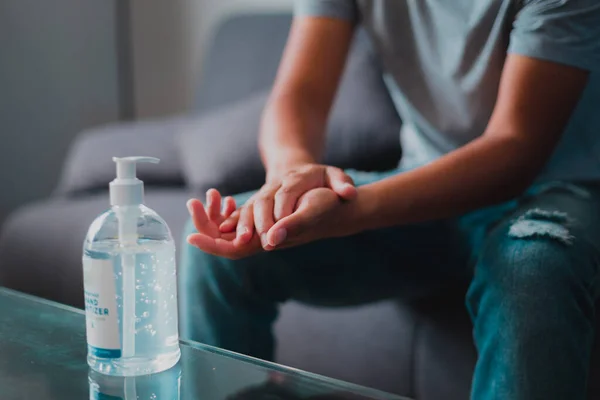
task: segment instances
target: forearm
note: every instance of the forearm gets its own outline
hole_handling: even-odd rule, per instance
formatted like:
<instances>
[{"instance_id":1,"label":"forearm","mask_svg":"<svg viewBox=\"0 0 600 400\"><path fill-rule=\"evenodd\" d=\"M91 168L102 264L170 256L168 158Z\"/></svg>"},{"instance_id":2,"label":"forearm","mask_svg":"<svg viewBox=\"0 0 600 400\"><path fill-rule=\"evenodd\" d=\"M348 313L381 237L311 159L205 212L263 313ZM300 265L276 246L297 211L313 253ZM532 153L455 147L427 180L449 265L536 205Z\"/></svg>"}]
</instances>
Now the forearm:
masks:
<instances>
[{"instance_id":1,"label":"forearm","mask_svg":"<svg viewBox=\"0 0 600 400\"><path fill-rule=\"evenodd\" d=\"M522 193L535 179L553 152L587 83L589 72L567 65L511 54L505 62L494 111L482 136L427 165L359 188L357 196L349 202L333 197L333 207L321 209L307 205L307 212L293 213L298 221L293 224L284 218L273 227L272 240L280 234L276 229L283 229L283 237L305 236L299 243L330 237L352 235L364 230L415 223L461 215L466 212L510 199Z\"/></svg>"},{"instance_id":2,"label":"forearm","mask_svg":"<svg viewBox=\"0 0 600 400\"><path fill-rule=\"evenodd\" d=\"M259 139L259 146L262 160L267 172L267 179L281 171L302 163L315 163L321 158L324 146L326 116L316 110L310 105L310 101L299 94L285 94L273 93L263 115Z\"/></svg>"},{"instance_id":3,"label":"forearm","mask_svg":"<svg viewBox=\"0 0 600 400\"><path fill-rule=\"evenodd\" d=\"M262 159L267 171L267 180L289 168L301 163L314 163L320 159L324 148L326 122L344 66L354 28L353 24L348 21L331 18L305 18L294 19L288 40L268 104L264 112L261 126L259 144Z\"/></svg>"},{"instance_id":4,"label":"forearm","mask_svg":"<svg viewBox=\"0 0 600 400\"><path fill-rule=\"evenodd\" d=\"M374 229L382 227L415 223L455 216L471 210L501 202L517 196L529 186L544 164L548 155L534 149L535 143L529 143L509 137L495 136L487 137L483 136L463 147L427 165L360 188L359 193L361 216L357 224L361 229Z\"/></svg>"}]
</instances>

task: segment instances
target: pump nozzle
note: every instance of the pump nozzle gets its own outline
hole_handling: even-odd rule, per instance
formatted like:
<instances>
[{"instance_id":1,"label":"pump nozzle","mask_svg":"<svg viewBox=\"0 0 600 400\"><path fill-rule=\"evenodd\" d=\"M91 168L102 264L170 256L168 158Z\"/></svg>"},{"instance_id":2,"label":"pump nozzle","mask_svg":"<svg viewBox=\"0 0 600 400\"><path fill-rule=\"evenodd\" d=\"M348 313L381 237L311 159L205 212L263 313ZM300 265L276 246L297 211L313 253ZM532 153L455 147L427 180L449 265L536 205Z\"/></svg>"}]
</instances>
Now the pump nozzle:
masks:
<instances>
[{"instance_id":1,"label":"pump nozzle","mask_svg":"<svg viewBox=\"0 0 600 400\"><path fill-rule=\"evenodd\" d=\"M110 182L110 195L111 205L122 206L139 204L143 204L143 182L136 177L136 166L138 162L157 163L161 160L157 158L151 157L113 157L113 160L116 164L116 179Z\"/></svg>"},{"instance_id":2,"label":"pump nozzle","mask_svg":"<svg viewBox=\"0 0 600 400\"><path fill-rule=\"evenodd\" d=\"M140 156L136 157L113 157L113 161L117 164L117 179L136 179L136 167L137 163L142 162L152 163L157 164L160 160L154 157L143 157Z\"/></svg>"}]
</instances>

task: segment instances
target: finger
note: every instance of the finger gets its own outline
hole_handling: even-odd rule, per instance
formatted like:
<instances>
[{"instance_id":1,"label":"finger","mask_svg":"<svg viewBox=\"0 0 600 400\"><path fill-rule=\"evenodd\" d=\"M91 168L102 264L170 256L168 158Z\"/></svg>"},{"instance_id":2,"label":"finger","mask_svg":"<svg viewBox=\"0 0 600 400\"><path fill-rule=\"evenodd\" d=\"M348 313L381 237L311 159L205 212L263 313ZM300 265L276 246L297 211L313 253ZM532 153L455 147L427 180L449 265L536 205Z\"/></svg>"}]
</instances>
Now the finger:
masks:
<instances>
[{"instance_id":1,"label":"finger","mask_svg":"<svg viewBox=\"0 0 600 400\"><path fill-rule=\"evenodd\" d=\"M286 179L276 193L274 201L273 212L275 220L279 220L288 216L293 212L300 196L309 190L315 187L314 182L311 182L307 179L303 179L299 177L296 178Z\"/></svg>"},{"instance_id":2,"label":"finger","mask_svg":"<svg viewBox=\"0 0 600 400\"><path fill-rule=\"evenodd\" d=\"M332 167L328 167L326 171L326 177L328 186L337 194L344 199L349 200L353 199L357 195L357 190L351 177L347 175L344 171L338 168Z\"/></svg>"},{"instance_id":3,"label":"finger","mask_svg":"<svg viewBox=\"0 0 600 400\"><path fill-rule=\"evenodd\" d=\"M249 203L244 206L241 210L236 232L237 236L236 240L240 243L246 243L252 238L254 230L254 224L253 203Z\"/></svg>"},{"instance_id":4,"label":"finger","mask_svg":"<svg viewBox=\"0 0 600 400\"><path fill-rule=\"evenodd\" d=\"M228 258L236 258L241 251L233 245L233 241L230 241L218 238L213 238L209 236L201 234L192 234L187 237L187 242L207 253Z\"/></svg>"},{"instance_id":5,"label":"finger","mask_svg":"<svg viewBox=\"0 0 600 400\"><path fill-rule=\"evenodd\" d=\"M187 206L192 218L193 223L196 229L199 233L212 234L211 225L204 207L202 203L197 199L191 199L187 202Z\"/></svg>"},{"instance_id":6,"label":"finger","mask_svg":"<svg viewBox=\"0 0 600 400\"><path fill-rule=\"evenodd\" d=\"M228 232L230 233L225 233L221 234L220 238L228 241L232 241L233 242L236 238L237 235L236 232Z\"/></svg>"},{"instance_id":7,"label":"finger","mask_svg":"<svg viewBox=\"0 0 600 400\"><path fill-rule=\"evenodd\" d=\"M268 246L267 237L266 233L271 227L274 223L273 212L273 207L274 201L273 197L263 197L254 202L253 206L254 208L254 222L256 229L257 233L258 233L263 247Z\"/></svg>"},{"instance_id":8,"label":"finger","mask_svg":"<svg viewBox=\"0 0 600 400\"><path fill-rule=\"evenodd\" d=\"M207 204L206 208L209 219L213 221L218 221L220 217L221 203L221 195L217 190L213 189L209 189L206 194Z\"/></svg>"},{"instance_id":9,"label":"finger","mask_svg":"<svg viewBox=\"0 0 600 400\"><path fill-rule=\"evenodd\" d=\"M236 209L236 204L234 198L230 196L225 197L225 198L223 202L223 206L222 217L224 218L228 218Z\"/></svg>"},{"instance_id":10,"label":"finger","mask_svg":"<svg viewBox=\"0 0 600 400\"><path fill-rule=\"evenodd\" d=\"M267 241L267 233L270 228L274 224L273 211L273 205L274 201L272 198L259 202L255 203L254 208L254 217L257 234L260 240L261 245L265 250L269 250L269 245Z\"/></svg>"},{"instance_id":11,"label":"finger","mask_svg":"<svg viewBox=\"0 0 600 400\"><path fill-rule=\"evenodd\" d=\"M232 232L235 230L239 220L240 214L240 209L238 209L231 214L219 227L220 232Z\"/></svg>"},{"instance_id":12,"label":"finger","mask_svg":"<svg viewBox=\"0 0 600 400\"><path fill-rule=\"evenodd\" d=\"M309 208L305 208L301 210L298 210L292 214L276 222L267 233L267 243L274 248L283 244L289 238L295 237L305 230L310 223L311 219L317 212Z\"/></svg>"},{"instance_id":13,"label":"finger","mask_svg":"<svg viewBox=\"0 0 600 400\"><path fill-rule=\"evenodd\" d=\"M298 220L298 212L291 215L280 220L276 222L273 226L267 233L267 242L271 247L275 248L282 245L288 238L294 234L290 235L290 229L293 231L298 231L301 224Z\"/></svg>"},{"instance_id":14,"label":"finger","mask_svg":"<svg viewBox=\"0 0 600 400\"><path fill-rule=\"evenodd\" d=\"M222 232L230 232L235 230L239 220L240 214L242 209L253 203L256 197L257 197L257 193L247 199L243 206L234 211L219 227Z\"/></svg>"},{"instance_id":15,"label":"finger","mask_svg":"<svg viewBox=\"0 0 600 400\"><path fill-rule=\"evenodd\" d=\"M269 245L263 248L260 240L260 236L255 231L250 239L245 243L240 242L237 238L233 241L234 246L240 250L242 255L250 255L260 251L265 250L269 251L275 249Z\"/></svg>"}]
</instances>

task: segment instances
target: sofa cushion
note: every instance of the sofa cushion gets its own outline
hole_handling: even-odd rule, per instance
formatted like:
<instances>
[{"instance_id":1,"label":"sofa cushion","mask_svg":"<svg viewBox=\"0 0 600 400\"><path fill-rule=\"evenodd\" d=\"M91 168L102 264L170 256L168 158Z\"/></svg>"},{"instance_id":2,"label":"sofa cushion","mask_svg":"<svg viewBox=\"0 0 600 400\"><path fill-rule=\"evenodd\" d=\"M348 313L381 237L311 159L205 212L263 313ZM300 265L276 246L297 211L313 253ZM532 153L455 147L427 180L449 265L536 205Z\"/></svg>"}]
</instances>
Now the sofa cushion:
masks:
<instances>
[{"instance_id":1,"label":"sofa cushion","mask_svg":"<svg viewBox=\"0 0 600 400\"><path fill-rule=\"evenodd\" d=\"M106 192L72 199L60 197L29 204L20 208L7 219L0 232L0 285L77 307L83 307L82 247L86 233L90 225L98 215L109 207L109 199ZM149 188L146 192L146 204L157 212L168 224L178 246L182 242L183 227L189 216L185 203L190 196L183 188Z\"/></svg>"},{"instance_id":2,"label":"sofa cushion","mask_svg":"<svg viewBox=\"0 0 600 400\"><path fill-rule=\"evenodd\" d=\"M415 316L410 309L393 300L388 300L355 307L341 307L327 308L310 306L295 302L284 303L280 310L280 316L274 327L277 339L276 362L322 375L413 398L413 369L415 333L416 325Z\"/></svg>"},{"instance_id":3,"label":"sofa cushion","mask_svg":"<svg viewBox=\"0 0 600 400\"><path fill-rule=\"evenodd\" d=\"M57 190L57 194L73 194L108 188L108 183L115 178L116 170L112 157L135 156L151 156L160 158L160 164L140 164L138 168L138 177L148 185L176 186L184 184L174 138L182 123L191 117L175 117L166 119L124 123L114 123L93 128L83 132L77 137L68 154Z\"/></svg>"},{"instance_id":4,"label":"sofa cushion","mask_svg":"<svg viewBox=\"0 0 600 400\"><path fill-rule=\"evenodd\" d=\"M367 38L361 34L355 40L327 125L327 142L324 162L344 168L352 168L362 170L387 170L396 166L400 157L399 133L401 122L382 80L382 75ZM185 180L196 193L202 193L213 186L226 194L231 194L258 188L264 181L264 171L259 155L257 141L261 113L269 95L267 90L214 110L210 113L189 121L181 133L178 140Z\"/></svg>"},{"instance_id":5,"label":"sofa cushion","mask_svg":"<svg viewBox=\"0 0 600 400\"><path fill-rule=\"evenodd\" d=\"M471 379L477 355L472 338L472 325L466 309L465 302L466 286L451 289L438 295L423 299L410 305L418 327L415 332L414 353L414 382L415 390L414 397L421 399L469 399Z\"/></svg>"}]
</instances>

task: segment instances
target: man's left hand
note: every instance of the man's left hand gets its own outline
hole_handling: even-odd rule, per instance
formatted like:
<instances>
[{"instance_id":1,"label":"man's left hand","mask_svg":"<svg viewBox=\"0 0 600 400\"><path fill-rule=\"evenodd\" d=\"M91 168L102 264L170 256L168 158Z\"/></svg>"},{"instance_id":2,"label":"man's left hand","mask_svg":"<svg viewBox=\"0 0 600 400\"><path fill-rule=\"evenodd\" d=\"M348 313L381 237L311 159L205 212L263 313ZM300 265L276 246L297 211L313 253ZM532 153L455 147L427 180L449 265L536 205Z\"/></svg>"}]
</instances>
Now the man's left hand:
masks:
<instances>
[{"instance_id":1,"label":"man's left hand","mask_svg":"<svg viewBox=\"0 0 600 400\"><path fill-rule=\"evenodd\" d=\"M343 202L336 193L327 188L318 188L309 191L300 197L296 208L292 214L276 222L267 233L268 246L262 247L259 236L255 233L250 241L243 241L238 237L231 234L224 234L213 230L207 231L198 230L198 233L189 235L187 239L189 243L208 253L232 259L237 259L249 256L265 250L268 251L276 249L290 247L329 237L342 236L352 233L347 227L352 225L347 223L353 218L355 211L354 202ZM189 207L194 223L197 227L210 218L199 200L193 200L189 201Z\"/></svg>"}]
</instances>

